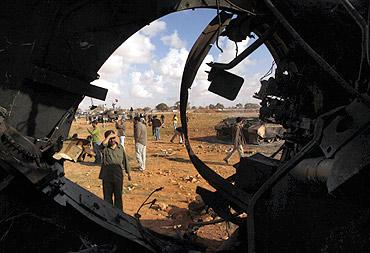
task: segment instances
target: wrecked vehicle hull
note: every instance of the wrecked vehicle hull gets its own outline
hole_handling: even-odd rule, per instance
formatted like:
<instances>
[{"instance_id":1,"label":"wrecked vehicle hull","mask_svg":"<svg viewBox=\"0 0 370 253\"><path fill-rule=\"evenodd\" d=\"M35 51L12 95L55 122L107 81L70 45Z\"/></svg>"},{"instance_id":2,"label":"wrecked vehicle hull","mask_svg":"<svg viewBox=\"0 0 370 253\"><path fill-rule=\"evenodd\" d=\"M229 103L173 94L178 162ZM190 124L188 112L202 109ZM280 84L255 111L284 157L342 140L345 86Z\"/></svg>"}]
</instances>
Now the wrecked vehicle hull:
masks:
<instances>
[{"instance_id":1,"label":"wrecked vehicle hull","mask_svg":"<svg viewBox=\"0 0 370 253\"><path fill-rule=\"evenodd\" d=\"M370 121L369 106L369 36L367 32L370 23L366 19L369 9L369 3L365 1L296 1L292 0L278 1L265 0L257 5L253 13L230 20L223 34L233 41L238 42L254 33L260 37L229 63L210 63L209 79L212 83L209 90L232 101L240 90L240 77L230 75L229 70L236 66L263 44L267 46L277 65L275 76L265 80L261 79L261 88L254 97L261 100L260 118L279 123L287 130L284 136L284 144L270 158L259 154L241 160L236 166L237 172L225 180L205 163L201 161L193 151L188 136L185 114L190 88L194 79L192 73L197 71L198 62L204 60L210 41L217 41L217 28L210 32L217 22L210 23L191 50L184 71L181 92L181 115L189 157L198 171L216 191L210 191L198 186L197 191L207 205L211 207L224 219L239 225L239 230L222 246L221 252L346 252L350 251L365 252L370 251L368 205L369 193L365 184L369 177L369 125ZM349 41L338 42L339 30L348 29L352 31ZM282 155L279 160L273 158L279 151ZM218 26L222 26L222 18Z\"/></svg>"},{"instance_id":2,"label":"wrecked vehicle hull","mask_svg":"<svg viewBox=\"0 0 370 253\"><path fill-rule=\"evenodd\" d=\"M253 144L257 145L267 141L269 143L282 139L285 131L283 127L279 124L267 123L262 122L257 118L243 118L243 134L245 139L248 144ZM215 126L216 134L217 138L224 140L232 140L232 131L234 124L235 126L236 118L234 117L225 119L220 122Z\"/></svg>"},{"instance_id":3,"label":"wrecked vehicle hull","mask_svg":"<svg viewBox=\"0 0 370 253\"><path fill-rule=\"evenodd\" d=\"M368 201L370 195L368 188L370 160L369 57L369 2L364 0L282 1L198 0L102 1L4 1L0 3L0 107L0 195L1 251L8 252L50 251L77 252L96 250L112 252L183 252L203 249L186 241L165 237L141 227L137 219L124 214L64 178L62 163L53 160L51 156L62 148L78 105L85 95L104 100L107 90L89 84L98 77L97 71L118 46L142 27L162 16L180 10L196 8L215 8L219 13L202 34L191 51L184 72L181 90L181 118L189 157L200 174L216 190L196 189L206 203L223 219L239 225L238 231L219 250L226 252L366 252L370 251ZM188 91L203 59L221 34L238 43L253 33L258 34L258 39L230 63L210 63L210 91L229 99L235 99L243 83L242 78L227 71L237 65L263 43L267 46L277 65L275 76L261 82L261 89L255 95L261 102L260 119L273 119L287 130L280 160L258 155L242 159L235 175L226 180L200 160L192 150L187 131L186 114ZM27 238L21 244L18 235Z\"/></svg>"}]
</instances>

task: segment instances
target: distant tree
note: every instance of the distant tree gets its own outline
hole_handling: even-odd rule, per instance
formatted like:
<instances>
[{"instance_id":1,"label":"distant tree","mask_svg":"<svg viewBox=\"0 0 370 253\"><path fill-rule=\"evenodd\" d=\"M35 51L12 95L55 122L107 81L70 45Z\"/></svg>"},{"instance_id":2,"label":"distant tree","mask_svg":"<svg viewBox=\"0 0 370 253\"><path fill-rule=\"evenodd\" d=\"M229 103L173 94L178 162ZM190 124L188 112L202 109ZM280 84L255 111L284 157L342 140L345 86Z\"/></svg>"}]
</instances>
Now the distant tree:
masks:
<instances>
[{"instance_id":1,"label":"distant tree","mask_svg":"<svg viewBox=\"0 0 370 253\"><path fill-rule=\"evenodd\" d=\"M165 103L162 103L158 104L155 108L160 111L165 111L169 109L169 108Z\"/></svg>"},{"instance_id":2,"label":"distant tree","mask_svg":"<svg viewBox=\"0 0 370 253\"><path fill-rule=\"evenodd\" d=\"M210 109L215 109L215 105L211 104L207 107Z\"/></svg>"},{"instance_id":3,"label":"distant tree","mask_svg":"<svg viewBox=\"0 0 370 253\"><path fill-rule=\"evenodd\" d=\"M152 109L150 107L146 107L142 110L144 110L144 112L148 112Z\"/></svg>"},{"instance_id":4,"label":"distant tree","mask_svg":"<svg viewBox=\"0 0 370 253\"><path fill-rule=\"evenodd\" d=\"M191 108L192 110L196 110L198 108L196 106L192 106Z\"/></svg>"},{"instance_id":5,"label":"distant tree","mask_svg":"<svg viewBox=\"0 0 370 253\"><path fill-rule=\"evenodd\" d=\"M243 107L243 104L239 103L237 105L236 103L236 108L239 109L243 109L244 105Z\"/></svg>"},{"instance_id":6,"label":"distant tree","mask_svg":"<svg viewBox=\"0 0 370 253\"><path fill-rule=\"evenodd\" d=\"M223 104L219 103L218 102L215 106L215 109L224 109L225 108Z\"/></svg>"}]
</instances>

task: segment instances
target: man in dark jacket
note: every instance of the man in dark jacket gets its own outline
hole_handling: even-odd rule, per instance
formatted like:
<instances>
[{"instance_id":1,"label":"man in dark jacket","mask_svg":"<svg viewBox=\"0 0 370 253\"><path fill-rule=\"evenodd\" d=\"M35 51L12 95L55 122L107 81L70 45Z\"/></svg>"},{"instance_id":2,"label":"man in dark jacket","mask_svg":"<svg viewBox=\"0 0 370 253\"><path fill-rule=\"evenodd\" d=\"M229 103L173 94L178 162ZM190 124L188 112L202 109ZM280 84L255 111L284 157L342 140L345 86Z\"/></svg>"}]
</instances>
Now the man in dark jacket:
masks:
<instances>
[{"instance_id":1,"label":"man in dark jacket","mask_svg":"<svg viewBox=\"0 0 370 253\"><path fill-rule=\"evenodd\" d=\"M156 115L153 118L152 123L153 129L154 127L154 132L155 140L160 140L160 129L162 125L162 122L158 119Z\"/></svg>"},{"instance_id":2,"label":"man in dark jacket","mask_svg":"<svg viewBox=\"0 0 370 253\"><path fill-rule=\"evenodd\" d=\"M128 180L131 181L130 168L126 153L122 145L118 144L116 135L113 130L109 130L104 133L105 138L100 147L103 155L103 159L101 168L99 176L99 179L102 179L104 200L110 203L120 210L123 210L122 192L123 184L123 170L125 170L128 175ZM114 202L112 197L114 196Z\"/></svg>"}]
</instances>

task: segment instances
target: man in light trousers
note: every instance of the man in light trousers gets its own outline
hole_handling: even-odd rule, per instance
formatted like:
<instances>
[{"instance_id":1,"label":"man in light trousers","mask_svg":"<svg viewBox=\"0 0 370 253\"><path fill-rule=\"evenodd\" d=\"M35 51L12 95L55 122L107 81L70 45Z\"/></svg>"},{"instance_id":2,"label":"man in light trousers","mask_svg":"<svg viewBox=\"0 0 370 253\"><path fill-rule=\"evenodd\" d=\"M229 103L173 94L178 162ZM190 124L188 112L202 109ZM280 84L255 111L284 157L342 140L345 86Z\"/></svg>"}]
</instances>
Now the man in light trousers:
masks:
<instances>
[{"instance_id":1,"label":"man in light trousers","mask_svg":"<svg viewBox=\"0 0 370 253\"><path fill-rule=\"evenodd\" d=\"M224 159L225 162L228 163L232 155L237 151L239 155L239 158L244 157L244 153L243 146L246 143L243 132L243 121L241 117L237 117L236 122L232 130L233 147L231 151L229 151L227 155Z\"/></svg>"},{"instance_id":2,"label":"man in light trousers","mask_svg":"<svg viewBox=\"0 0 370 253\"><path fill-rule=\"evenodd\" d=\"M135 143L136 157L139 164L139 169L142 173L145 170L146 156L147 133L147 129L146 126L140 118L136 117L134 120L135 123L134 128L134 137Z\"/></svg>"}]
</instances>

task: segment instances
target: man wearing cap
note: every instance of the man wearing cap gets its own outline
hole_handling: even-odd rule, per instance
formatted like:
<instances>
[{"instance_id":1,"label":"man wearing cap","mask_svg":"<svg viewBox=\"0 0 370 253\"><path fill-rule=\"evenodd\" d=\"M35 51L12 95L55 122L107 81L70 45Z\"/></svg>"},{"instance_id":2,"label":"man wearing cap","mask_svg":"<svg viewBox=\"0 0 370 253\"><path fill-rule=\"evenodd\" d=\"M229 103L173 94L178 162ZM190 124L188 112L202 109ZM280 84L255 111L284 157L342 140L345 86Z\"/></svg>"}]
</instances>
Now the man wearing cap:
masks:
<instances>
[{"instance_id":1,"label":"man wearing cap","mask_svg":"<svg viewBox=\"0 0 370 253\"><path fill-rule=\"evenodd\" d=\"M101 168L99 175L99 179L102 179L103 187L103 192L104 200L110 203L120 210L123 210L122 192L123 184L123 179L124 175L123 170L125 170L128 175L128 180L131 181L130 168L127 156L124 147L118 143L117 136L112 130L107 130L104 135L105 139L100 146L103 156ZM114 195L114 201L112 200Z\"/></svg>"}]
</instances>

